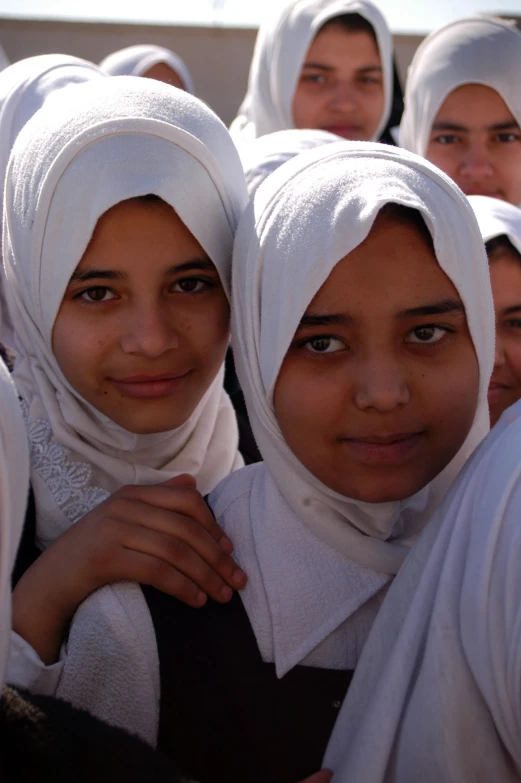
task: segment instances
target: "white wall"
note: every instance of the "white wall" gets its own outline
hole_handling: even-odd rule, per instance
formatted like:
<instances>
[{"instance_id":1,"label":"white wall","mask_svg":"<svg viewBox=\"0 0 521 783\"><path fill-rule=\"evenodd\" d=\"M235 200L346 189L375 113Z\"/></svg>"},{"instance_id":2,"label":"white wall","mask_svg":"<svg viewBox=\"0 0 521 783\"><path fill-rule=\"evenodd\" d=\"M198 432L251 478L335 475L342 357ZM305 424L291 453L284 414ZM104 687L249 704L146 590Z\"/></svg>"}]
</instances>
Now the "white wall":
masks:
<instances>
[{"instance_id":1,"label":"white wall","mask_svg":"<svg viewBox=\"0 0 521 783\"><path fill-rule=\"evenodd\" d=\"M0 19L0 42L12 62L33 55L45 53L68 53L97 62L112 51L137 43L152 43L165 46L177 52L186 62L194 78L197 95L207 102L227 124L231 122L244 95L256 33L254 29L151 26L113 24ZM394 37L399 70L403 80L408 63L422 37L400 35Z\"/></svg>"}]
</instances>

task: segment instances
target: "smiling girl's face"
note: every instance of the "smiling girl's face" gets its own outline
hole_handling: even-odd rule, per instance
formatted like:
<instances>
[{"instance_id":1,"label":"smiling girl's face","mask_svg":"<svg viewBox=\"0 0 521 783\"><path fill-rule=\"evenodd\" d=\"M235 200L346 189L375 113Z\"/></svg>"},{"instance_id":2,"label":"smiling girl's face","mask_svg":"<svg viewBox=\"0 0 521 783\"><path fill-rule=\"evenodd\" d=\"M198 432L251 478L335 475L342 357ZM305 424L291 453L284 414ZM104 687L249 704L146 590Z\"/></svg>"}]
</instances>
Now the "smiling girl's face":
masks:
<instances>
[{"instance_id":1,"label":"smiling girl's face","mask_svg":"<svg viewBox=\"0 0 521 783\"><path fill-rule=\"evenodd\" d=\"M412 496L440 473L458 452L471 428L478 402L479 369L462 302L455 287L437 263L425 226L403 218L404 211L386 208L377 218L367 239L338 263L308 307L285 358L275 387L274 408L281 431L291 449L304 466L327 486L345 496L368 502L392 501Z\"/></svg>"},{"instance_id":2,"label":"smiling girl's face","mask_svg":"<svg viewBox=\"0 0 521 783\"><path fill-rule=\"evenodd\" d=\"M167 431L181 426L191 415L214 379L224 359L229 339L229 304L216 269L202 248L171 207L159 199L145 199L124 200L106 212L99 220L90 243L70 280L54 325L52 339L54 353L61 370L71 385L85 400L126 430L141 434Z\"/></svg>"}]
</instances>

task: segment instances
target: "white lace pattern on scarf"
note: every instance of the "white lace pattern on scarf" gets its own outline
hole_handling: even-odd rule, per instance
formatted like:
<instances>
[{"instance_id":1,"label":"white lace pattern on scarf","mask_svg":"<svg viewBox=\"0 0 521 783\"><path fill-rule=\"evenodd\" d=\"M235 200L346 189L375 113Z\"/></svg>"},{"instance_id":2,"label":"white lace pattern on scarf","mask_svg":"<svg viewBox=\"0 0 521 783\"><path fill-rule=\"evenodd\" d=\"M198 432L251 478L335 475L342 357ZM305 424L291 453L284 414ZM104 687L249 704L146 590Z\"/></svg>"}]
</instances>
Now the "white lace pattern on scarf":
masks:
<instances>
[{"instance_id":1,"label":"white lace pattern on scarf","mask_svg":"<svg viewBox=\"0 0 521 783\"><path fill-rule=\"evenodd\" d=\"M50 422L43 418L29 418L29 410L26 402L22 400L21 405L29 440L31 465L45 483L58 506L72 525L109 497L111 493L100 487L92 486L92 467L88 463L71 459L69 450L55 440Z\"/></svg>"}]
</instances>

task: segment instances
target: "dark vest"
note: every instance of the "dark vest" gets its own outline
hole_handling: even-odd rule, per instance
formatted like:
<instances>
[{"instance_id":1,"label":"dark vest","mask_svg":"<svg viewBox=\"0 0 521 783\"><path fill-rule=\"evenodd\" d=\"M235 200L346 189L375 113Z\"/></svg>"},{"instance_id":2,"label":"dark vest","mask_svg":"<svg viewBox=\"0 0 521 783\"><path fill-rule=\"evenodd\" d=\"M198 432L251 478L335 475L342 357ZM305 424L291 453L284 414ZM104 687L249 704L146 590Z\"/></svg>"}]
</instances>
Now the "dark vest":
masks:
<instances>
[{"instance_id":1,"label":"dark vest","mask_svg":"<svg viewBox=\"0 0 521 783\"><path fill-rule=\"evenodd\" d=\"M274 664L263 662L248 618L238 592L226 606L210 601L201 609L193 609L150 587L142 586L154 624L159 652L161 680L161 698L158 749L173 760L184 776L203 783L296 783L319 770L329 737L352 676L352 672L297 666L279 680L276 675Z\"/></svg>"}]
</instances>

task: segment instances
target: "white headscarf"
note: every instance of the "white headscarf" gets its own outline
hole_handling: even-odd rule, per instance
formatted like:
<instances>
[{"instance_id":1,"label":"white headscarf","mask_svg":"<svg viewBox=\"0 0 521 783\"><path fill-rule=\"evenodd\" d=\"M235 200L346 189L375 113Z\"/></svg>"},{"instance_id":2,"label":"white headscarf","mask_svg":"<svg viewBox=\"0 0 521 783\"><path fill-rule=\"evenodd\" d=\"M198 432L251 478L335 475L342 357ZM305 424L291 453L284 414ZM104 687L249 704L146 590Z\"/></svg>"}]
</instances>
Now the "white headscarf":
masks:
<instances>
[{"instance_id":1,"label":"white headscarf","mask_svg":"<svg viewBox=\"0 0 521 783\"><path fill-rule=\"evenodd\" d=\"M8 67L10 63L10 62L4 49L0 45L0 71Z\"/></svg>"},{"instance_id":2,"label":"white headscarf","mask_svg":"<svg viewBox=\"0 0 521 783\"><path fill-rule=\"evenodd\" d=\"M0 73L0 215L3 203L3 183L9 155L14 142L21 129L26 123L44 104L56 92L73 84L77 84L101 78L103 74L97 66L85 60L67 55L51 54L32 57L14 63ZM0 341L12 348L13 342L12 328L3 296L2 275L0 275Z\"/></svg>"},{"instance_id":3,"label":"white headscarf","mask_svg":"<svg viewBox=\"0 0 521 783\"><path fill-rule=\"evenodd\" d=\"M141 76L155 65L163 63L170 67L181 79L187 91L194 94L194 87L192 77L185 63L177 54L166 48L154 45L134 45L110 54L100 62L100 68L111 76L129 75L134 76Z\"/></svg>"},{"instance_id":4,"label":"white headscarf","mask_svg":"<svg viewBox=\"0 0 521 783\"><path fill-rule=\"evenodd\" d=\"M373 138L378 140L386 126L391 110L393 88L392 37L386 22L379 9L368 0L292 0L285 4L280 12L261 25L257 38L250 70L247 94L230 129L233 138L239 144L276 131L294 128L292 113L293 99L307 51L318 32L327 22L338 16L346 14L359 14L369 22L374 29L383 69L384 107L380 123Z\"/></svg>"},{"instance_id":5,"label":"white headscarf","mask_svg":"<svg viewBox=\"0 0 521 783\"><path fill-rule=\"evenodd\" d=\"M234 249L234 285L232 295L232 338L236 365L256 442L279 490L299 519L331 547L377 572L397 573L410 546L470 454L488 431L487 390L494 358L494 316L487 261L474 216L464 196L448 177L424 160L389 146L345 141L301 154L272 174L259 189L240 222ZM479 364L480 380L478 408L471 431L455 458L429 485L411 498L398 502L371 504L344 497L325 486L300 463L283 438L275 416L272 399L276 380L286 353L305 310L338 261L359 245L368 235L379 210L390 201L420 210L432 235L439 264L455 286L463 302Z\"/></svg>"},{"instance_id":6,"label":"white headscarf","mask_svg":"<svg viewBox=\"0 0 521 783\"><path fill-rule=\"evenodd\" d=\"M29 459L26 434L16 391L5 365L0 358L0 690L3 686L11 621L11 575L23 526L29 486Z\"/></svg>"},{"instance_id":7,"label":"white headscarf","mask_svg":"<svg viewBox=\"0 0 521 783\"><path fill-rule=\"evenodd\" d=\"M241 155L249 196L252 197L262 182L272 173L284 163L302 152L330 143L343 140L336 135L326 131L314 129L292 129L274 132L258 138L242 148Z\"/></svg>"},{"instance_id":8,"label":"white headscarf","mask_svg":"<svg viewBox=\"0 0 521 783\"><path fill-rule=\"evenodd\" d=\"M521 34L514 26L496 19L482 18L477 16L454 22L431 34L420 44L408 69L403 113L399 133L399 145L424 157L426 151L432 126L441 106L449 94L457 88L467 84L480 84L495 90L502 98L516 120L521 127L521 92L519 88L519 75L521 71Z\"/></svg>"},{"instance_id":9,"label":"white headscarf","mask_svg":"<svg viewBox=\"0 0 521 783\"><path fill-rule=\"evenodd\" d=\"M324 763L335 772L333 783L381 783L389 781L429 783L471 781L498 781L512 783L521 781L521 550L519 511L521 507L521 401L505 411L503 415L461 473L393 583L374 624L335 727Z\"/></svg>"},{"instance_id":10,"label":"white headscarf","mask_svg":"<svg viewBox=\"0 0 521 783\"><path fill-rule=\"evenodd\" d=\"M191 417L177 430L149 435L136 435L124 430L83 400L63 376L51 348L52 328L68 282L89 243L98 219L115 204L136 196L154 193L172 206L216 266L228 294L234 231L247 197L243 173L236 149L224 125L202 102L187 93L164 83L131 77L117 77L71 88L32 118L18 136L9 162L5 200L4 256L7 276L6 292L15 329L17 358L14 375L23 403L31 449L31 482L35 493L38 543L43 549L70 526L124 484L154 484L186 471L194 476L203 495L207 493L224 477L243 463L238 453L238 428L233 408L223 389L223 370L217 375ZM69 637L67 664L60 680L59 695L155 743L158 716L159 674L155 636L144 598L136 585L123 583L105 587L90 596L79 609ZM98 664L106 687L92 674Z\"/></svg>"},{"instance_id":11,"label":"white headscarf","mask_svg":"<svg viewBox=\"0 0 521 783\"><path fill-rule=\"evenodd\" d=\"M515 248L521 253L521 209L505 201L485 196L473 195L468 198L478 222L484 243L503 235L507 237Z\"/></svg>"}]
</instances>

